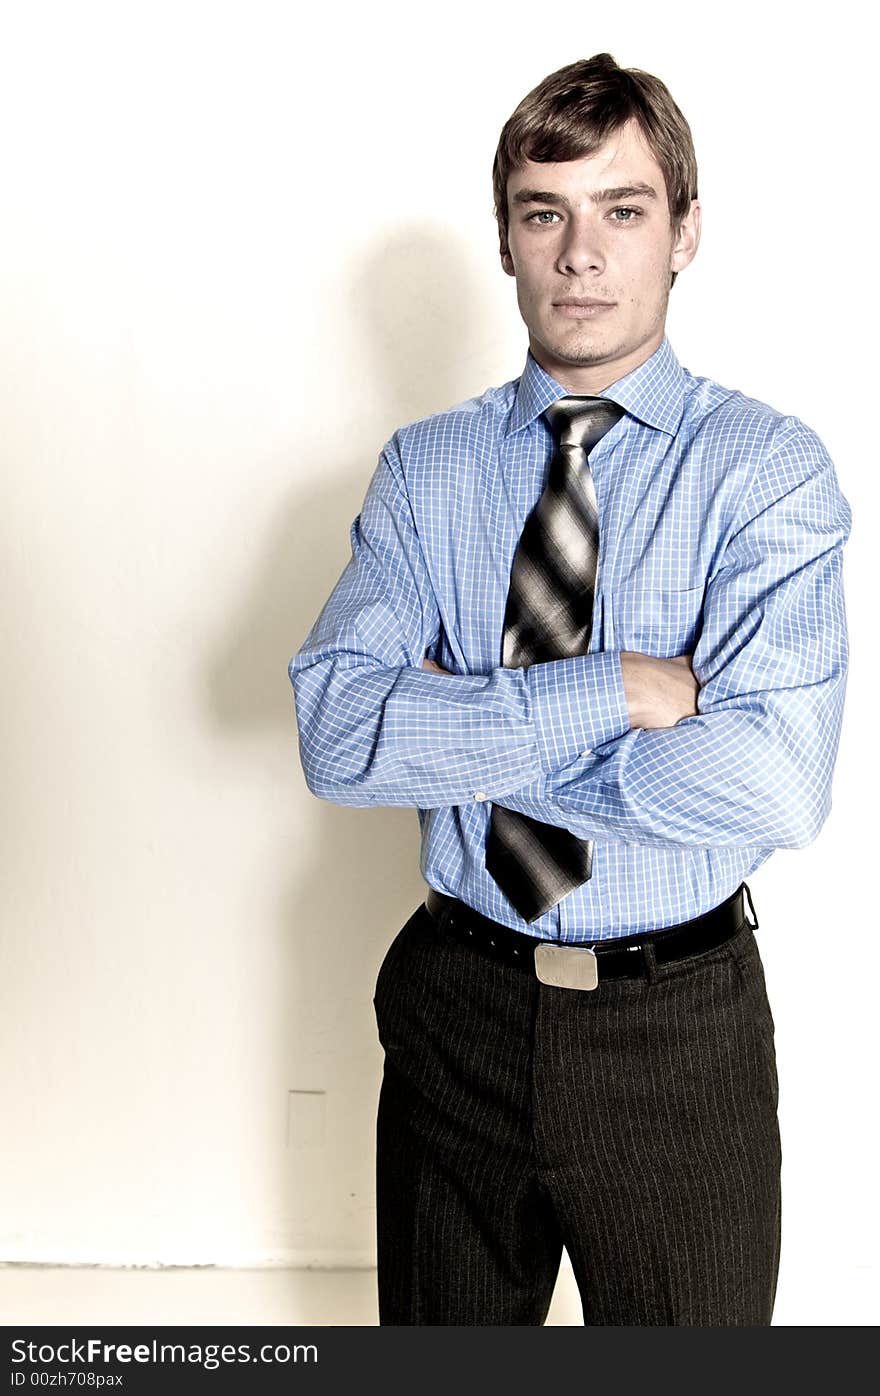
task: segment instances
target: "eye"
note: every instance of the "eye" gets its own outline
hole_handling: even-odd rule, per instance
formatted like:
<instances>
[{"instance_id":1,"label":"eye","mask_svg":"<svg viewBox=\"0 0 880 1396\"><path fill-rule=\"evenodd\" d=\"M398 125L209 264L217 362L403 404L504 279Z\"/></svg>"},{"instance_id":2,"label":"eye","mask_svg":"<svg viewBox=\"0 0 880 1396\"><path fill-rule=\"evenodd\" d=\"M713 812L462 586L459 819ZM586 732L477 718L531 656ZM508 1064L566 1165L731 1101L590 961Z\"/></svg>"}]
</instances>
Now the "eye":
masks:
<instances>
[{"instance_id":1,"label":"eye","mask_svg":"<svg viewBox=\"0 0 880 1396\"><path fill-rule=\"evenodd\" d=\"M552 226L547 220L554 219L558 219L559 215L555 210L544 209L527 215L526 221L532 221L539 222L541 226Z\"/></svg>"},{"instance_id":2,"label":"eye","mask_svg":"<svg viewBox=\"0 0 880 1396\"><path fill-rule=\"evenodd\" d=\"M612 210L612 214L622 214L633 215L622 219L613 217L612 221L616 221L624 223L630 223L635 221L641 216L644 211L639 208L631 207L618 207Z\"/></svg>"}]
</instances>

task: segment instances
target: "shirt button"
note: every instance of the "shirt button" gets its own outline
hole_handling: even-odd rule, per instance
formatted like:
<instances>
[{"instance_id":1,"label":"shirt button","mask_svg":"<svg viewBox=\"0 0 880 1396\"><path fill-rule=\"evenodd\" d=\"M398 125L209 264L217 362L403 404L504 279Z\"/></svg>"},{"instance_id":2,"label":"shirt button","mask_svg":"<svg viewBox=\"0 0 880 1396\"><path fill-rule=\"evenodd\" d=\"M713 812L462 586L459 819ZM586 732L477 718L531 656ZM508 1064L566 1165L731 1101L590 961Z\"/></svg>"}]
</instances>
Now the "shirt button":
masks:
<instances>
[{"instance_id":1,"label":"shirt button","mask_svg":"<svg viewBox=\"0 0 880 1396\"><path fill-rule=\"evenodd\" d=\"M593 754L591 750L588 749L581 752L580 754L582 758L587 758Z\"/></svg>"},{"instance_id":2,"label":"shirt button","mask_svg":"<svg viewBox=\"0 0 880 1396\"><path fill-rule=\"evenodd\" d=\"M478 801L483 801L487 799L486 793L478 790L479 791L474 792L474 799Z\"/></svg>"}]
</instances>

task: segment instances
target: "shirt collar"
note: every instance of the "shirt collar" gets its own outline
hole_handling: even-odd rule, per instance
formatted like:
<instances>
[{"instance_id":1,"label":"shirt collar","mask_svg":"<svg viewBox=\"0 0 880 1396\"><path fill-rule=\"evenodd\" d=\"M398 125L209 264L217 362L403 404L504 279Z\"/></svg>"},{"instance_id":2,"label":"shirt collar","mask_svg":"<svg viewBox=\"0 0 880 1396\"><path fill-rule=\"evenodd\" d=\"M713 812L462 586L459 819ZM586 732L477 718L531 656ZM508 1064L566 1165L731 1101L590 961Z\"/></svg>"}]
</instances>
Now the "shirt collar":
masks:
<instances>
[{"instance_id":1,"label":"shirt collar","mask_svg":"<svg viewBox=\"0 0 880 1396\"><path fill-rule=\"evenodd\" d=\"M674 436L683 415L685 374L666 335L657 350L643 363L599 394L619 404L628 413L648 425ZM538 364L529 349L524 371L519 380L507 430L509 435L535 420L553 403L569 393Z\"/></svg>"}]
</instances>

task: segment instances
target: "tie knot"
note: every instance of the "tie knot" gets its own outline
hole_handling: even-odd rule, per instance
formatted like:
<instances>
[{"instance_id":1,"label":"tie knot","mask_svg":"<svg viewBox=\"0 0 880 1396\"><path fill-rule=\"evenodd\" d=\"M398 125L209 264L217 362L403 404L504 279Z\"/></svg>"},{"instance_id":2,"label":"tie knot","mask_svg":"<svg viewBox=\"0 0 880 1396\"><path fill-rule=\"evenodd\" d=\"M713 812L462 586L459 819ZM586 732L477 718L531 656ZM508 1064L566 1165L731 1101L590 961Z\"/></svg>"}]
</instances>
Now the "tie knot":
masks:
<instances>
[{"instance_id":1,"label":"tie knot","mask_svg":"<svg viewBox=\"0 0 880 1396\"><path fill-rule=\"evenodd\" d=\"M544 414L550 425L559 446L573 445L580 446L588 453L598 441L614 424L623 415L624 409L617 404L605 398L590 396L570 395L557 400Z\"/></svg>"}]
</instances>

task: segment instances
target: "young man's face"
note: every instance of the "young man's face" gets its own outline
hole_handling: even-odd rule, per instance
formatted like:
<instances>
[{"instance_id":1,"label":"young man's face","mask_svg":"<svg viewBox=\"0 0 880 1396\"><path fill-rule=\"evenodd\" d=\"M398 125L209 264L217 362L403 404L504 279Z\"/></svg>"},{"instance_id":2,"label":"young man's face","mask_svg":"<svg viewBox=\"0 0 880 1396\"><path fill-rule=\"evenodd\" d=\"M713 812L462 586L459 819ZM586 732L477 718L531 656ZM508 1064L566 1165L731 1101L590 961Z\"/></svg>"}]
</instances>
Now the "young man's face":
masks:
<instances>
[{"instance_id":1,"label":"young man's face","mask_svg":"<svg viewBox=\"0 0 880 1396\"><path fill-rule=\"evenodd\" d=\"M571 392L598 393L651 356L663 339L671 274L686 267L696 253L700 230L700 206L695 199L680 230L672 230L663 174L636 124L631 122L608 139L593 155L562 163L527 163L509 176L507 189L509 216L508 245L502 249L503 270L516 277L519 308L529 331L530 349L541 366ZM592 308L576 303L587 299L604 303Z\"/></svg>"}]
</instances>

